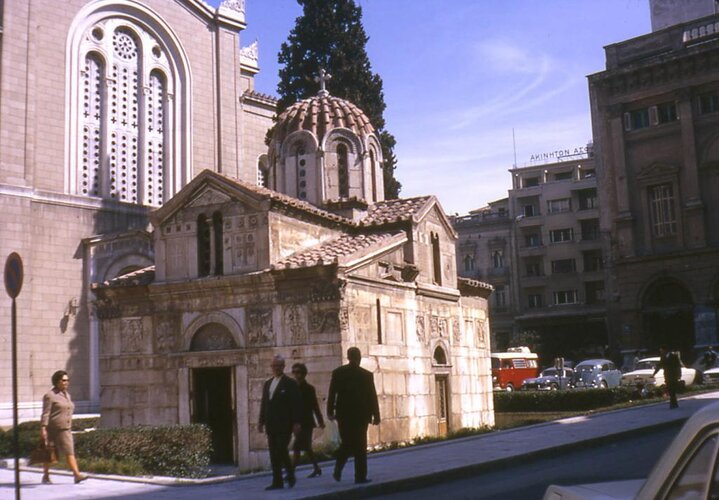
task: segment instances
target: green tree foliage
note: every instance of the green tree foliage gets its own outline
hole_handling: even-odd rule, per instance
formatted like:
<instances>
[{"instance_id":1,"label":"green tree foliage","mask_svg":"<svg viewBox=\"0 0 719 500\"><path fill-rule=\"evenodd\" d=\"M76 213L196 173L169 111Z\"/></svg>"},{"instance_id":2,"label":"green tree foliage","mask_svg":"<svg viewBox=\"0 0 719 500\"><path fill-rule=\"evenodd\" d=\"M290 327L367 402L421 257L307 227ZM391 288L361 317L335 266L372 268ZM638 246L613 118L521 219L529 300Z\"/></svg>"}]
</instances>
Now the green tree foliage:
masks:
<instances>
[{"instance_id":1,"label":"green tree foliage","mask_svg":"<svg viewBox=\"0 0 719 500\"><path fill-rule=\"evenodd\" d=\"M280 98L278 105L278 114L299 100L318 94L320 87L314 77L319 74L319 69L323 68L333 76L326 86L331 95L349 100L365 112L376 130L382 147L385 197L389 199L398 197L402 185L393 177L397 161L393 151L396 142L395 137L386 130L383 114L385 107L382 78L373 72L366 51L367 35L361 23L362 9L352 0L296 0L303 8L303 13L298 19L286 42L282 44L278 58L280 65L278 91Z\"/></svg>"}]
</instances>

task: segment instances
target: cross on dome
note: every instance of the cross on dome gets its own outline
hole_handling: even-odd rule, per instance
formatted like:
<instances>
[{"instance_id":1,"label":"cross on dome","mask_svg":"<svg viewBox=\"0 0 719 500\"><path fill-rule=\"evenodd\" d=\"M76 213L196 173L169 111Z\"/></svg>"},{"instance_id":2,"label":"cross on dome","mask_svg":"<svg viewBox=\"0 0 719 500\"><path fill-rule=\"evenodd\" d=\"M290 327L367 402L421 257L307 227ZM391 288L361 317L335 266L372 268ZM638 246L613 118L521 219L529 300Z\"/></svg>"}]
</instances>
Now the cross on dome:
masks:
<instances>
[{"instance_id":1,"label":"cross on dome","mask_svg":"<svg viewBox=\"0 0 719 500\"><path fill-rule=\"evenodd\" d=\"M327 72L324 68L319 68L319 75L314 78L314 81L320 83L320 90L318 93L319 96L328 96L329 92L326 89L326 82L332 79L332 75Z\"/></svg>"}]
</instances>

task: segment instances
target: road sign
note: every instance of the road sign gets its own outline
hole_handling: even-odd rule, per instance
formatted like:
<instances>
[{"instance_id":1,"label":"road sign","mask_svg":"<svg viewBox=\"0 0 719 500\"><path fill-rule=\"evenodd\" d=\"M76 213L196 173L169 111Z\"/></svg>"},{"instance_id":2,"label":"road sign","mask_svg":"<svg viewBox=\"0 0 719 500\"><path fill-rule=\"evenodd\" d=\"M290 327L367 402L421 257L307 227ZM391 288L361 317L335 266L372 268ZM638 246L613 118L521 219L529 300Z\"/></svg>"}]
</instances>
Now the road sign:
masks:
<instances>
[{"instance_id":1,"label":"road sign","mask_svg":"<svg viewBox=\"0 0 719 500\"><path fill-rule=\"evenodd\" d=\"M15 252L12 252L8 257L5 264L4 273L4 281L6 290L9 296L14 299L18 296L21 290L23 282L23 265L21 257Z\"/></svg>"}]
</instances>

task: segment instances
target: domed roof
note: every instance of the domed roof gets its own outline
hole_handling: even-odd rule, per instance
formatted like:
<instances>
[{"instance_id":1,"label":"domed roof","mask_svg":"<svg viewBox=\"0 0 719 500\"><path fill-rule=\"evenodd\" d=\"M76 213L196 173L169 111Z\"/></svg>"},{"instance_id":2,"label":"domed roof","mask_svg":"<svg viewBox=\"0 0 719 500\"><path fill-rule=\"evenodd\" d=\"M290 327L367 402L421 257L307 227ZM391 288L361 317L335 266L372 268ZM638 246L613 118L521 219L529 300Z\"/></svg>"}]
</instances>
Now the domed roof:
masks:
<instances>
[{"instance_id":1,"label":"domed roof","mask_svg":"<svg viewBox=\"0 0 719 500\"><path fill-rule=\"evenodd\" d=\"M274 129L272 141L281 143L287 136L296 131L305 130L313 133L320 143L325 134L331 129L341 127L351 130L361 138L373 133L374 129L369 120L362 110L352 103L346 100L332 96L325 92L320 92L320 94L298 102L291 106L280 115Z\"/></svg>"}]
</instances>

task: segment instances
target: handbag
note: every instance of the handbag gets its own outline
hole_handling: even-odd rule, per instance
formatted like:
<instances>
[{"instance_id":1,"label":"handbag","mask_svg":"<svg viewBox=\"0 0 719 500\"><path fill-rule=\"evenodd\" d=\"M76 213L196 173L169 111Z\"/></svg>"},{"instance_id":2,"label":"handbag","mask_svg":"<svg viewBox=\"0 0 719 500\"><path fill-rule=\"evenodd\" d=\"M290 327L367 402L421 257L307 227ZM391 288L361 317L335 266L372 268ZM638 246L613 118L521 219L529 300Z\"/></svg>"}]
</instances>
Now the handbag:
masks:
<instances>
[{"instance_id":1,"label":"handbag","mask_svg":"<svg viewBox=\"0 0 719 500\"><path fill-rule=\"evenodd\" d=\"M29 465L38 464L46 464L44 463L52 464L57 463L57 455L55 446L50 444L46 444L45 440L41 439L34 450L30 453Z\"/></svg>"}]
</instances>

